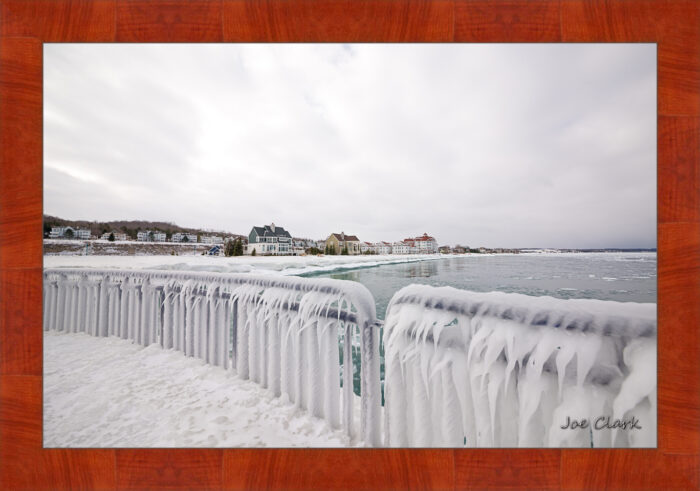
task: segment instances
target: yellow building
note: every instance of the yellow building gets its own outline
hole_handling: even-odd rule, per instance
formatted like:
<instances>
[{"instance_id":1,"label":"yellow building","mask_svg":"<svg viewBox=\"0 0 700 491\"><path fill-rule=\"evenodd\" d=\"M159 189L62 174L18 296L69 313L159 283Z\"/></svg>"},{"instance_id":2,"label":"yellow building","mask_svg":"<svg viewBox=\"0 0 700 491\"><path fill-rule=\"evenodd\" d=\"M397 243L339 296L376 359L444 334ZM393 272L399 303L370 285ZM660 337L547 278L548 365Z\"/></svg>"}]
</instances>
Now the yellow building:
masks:
<instances>
[{"instance_id":1,"label":"yellow building","mask_svg":"<svg viewBox=\"0 0 700 491\"><path fill-rule=\"evenodd\" d=\"M332 249L335 254L342 254L344 248L347 248L348 255L358 255L361 253L360 246L360 240L355 235L347 235L343 232L339 233L332 233L326 241L326 251Z\"/></svg>"}]
</instances>

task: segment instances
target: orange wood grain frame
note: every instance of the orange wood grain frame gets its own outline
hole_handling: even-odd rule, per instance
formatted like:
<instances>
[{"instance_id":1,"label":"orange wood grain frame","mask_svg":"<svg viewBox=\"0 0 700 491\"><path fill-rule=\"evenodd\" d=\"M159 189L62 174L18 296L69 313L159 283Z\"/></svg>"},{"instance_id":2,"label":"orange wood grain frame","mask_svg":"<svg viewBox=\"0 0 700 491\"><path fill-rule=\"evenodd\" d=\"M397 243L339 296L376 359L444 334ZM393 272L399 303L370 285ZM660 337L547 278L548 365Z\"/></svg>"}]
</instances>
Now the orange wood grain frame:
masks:
<instances>
[{"instance_id":1,"label":"orange wood grain frame","mask_svg":"<svg viewBox=\"0 0 700 491\"><path fill-rule=\"evenodd\" d=\"M700 2L689 0L652 1L648 0L405 0L283 1L199 0L0 0L0 489L52 490L65 489L521 489L699 489L700 481ZM134 449L64 450L42 449L42 290L42 42L318 42L658 42L658 201L659 333L658 450L561 450L557 449L489 450L362 449L352 450Z\"/></svg>"}]
</instances>

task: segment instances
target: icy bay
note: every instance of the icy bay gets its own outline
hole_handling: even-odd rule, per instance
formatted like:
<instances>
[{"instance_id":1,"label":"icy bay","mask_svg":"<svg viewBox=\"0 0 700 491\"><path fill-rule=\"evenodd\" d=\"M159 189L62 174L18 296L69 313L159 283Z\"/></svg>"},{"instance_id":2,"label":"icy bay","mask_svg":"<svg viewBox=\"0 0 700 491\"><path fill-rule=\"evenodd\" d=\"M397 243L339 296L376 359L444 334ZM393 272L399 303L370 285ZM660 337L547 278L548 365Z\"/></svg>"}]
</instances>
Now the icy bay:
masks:
<instances>
[{"instance_id":1,"label":"icy bay","mask_svg":"<svg viewBox=\"0 0 700 491\"><path fill-rule=\"evenodd\" d=\"M640 253L582 253L445 256L441 260L385 265L370 268L342 271L302 274L308 277L326 277L360 282L368 288L376 300L378 317L383 319L387 305L393 294L401 288L414 283L436 286L450 286L461 289L484 292L498 291L538 296L550 296L563 299L582 298L628 302L657 303L657 253Z\"/></svg>"}]
</instances>

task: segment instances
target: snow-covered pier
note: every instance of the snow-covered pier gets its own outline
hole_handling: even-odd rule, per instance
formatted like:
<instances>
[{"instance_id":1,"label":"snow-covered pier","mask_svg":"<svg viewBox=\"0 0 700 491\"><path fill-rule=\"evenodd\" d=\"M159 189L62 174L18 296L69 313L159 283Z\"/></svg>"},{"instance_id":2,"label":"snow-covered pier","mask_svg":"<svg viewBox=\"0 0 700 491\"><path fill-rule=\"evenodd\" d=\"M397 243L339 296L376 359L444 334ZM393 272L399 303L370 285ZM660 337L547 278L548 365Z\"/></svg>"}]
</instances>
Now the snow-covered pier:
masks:
<instances>
[{"instance_id":1,"label":"snow-covered pier","mask_svg":"<svg viewBox=\"0 0 700 491\"><path fill-rule=\"evenodd\" d=\"M412 285L396 292L387 310L385 325L385 445L391 446L548 447L656 447L656 305L592 300L566 300L497 292L477 293L446 287L438 288L422 285Z\"/></svg>"},{"instance_id":2,"label":"snow-covered pier","mask_svg":"<svg viewBox=\"0 0 700 491\"><path fill-rule=\"evenodd\" d=\"M255 381L278 396L284 394L297 406L327 421L332 428L342 427L349 436L371 446L381 444L380 424L381 394L379 375L379 330L376 320L375 305L371 294L360 284L327 279L310 279L266 275L77 269L47 269L44 273L44 325L47 330L82 332L101 337L116 336L146 346L156 343L167 349L172 348L216 366L235 370L240 378ZM360 432L355 429L353 371L352 342L359 338L361 385ZM342 361L338 347L342 345Z\"/></svg>"}]
</instances>

